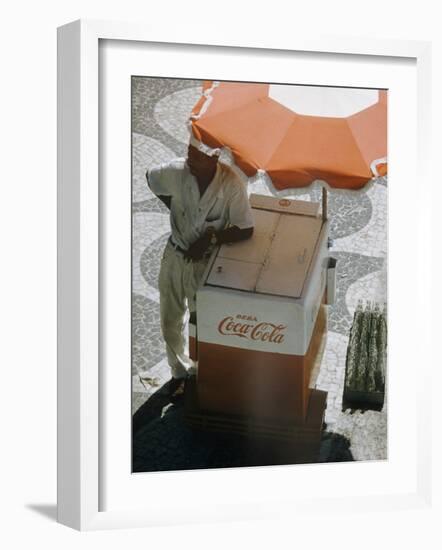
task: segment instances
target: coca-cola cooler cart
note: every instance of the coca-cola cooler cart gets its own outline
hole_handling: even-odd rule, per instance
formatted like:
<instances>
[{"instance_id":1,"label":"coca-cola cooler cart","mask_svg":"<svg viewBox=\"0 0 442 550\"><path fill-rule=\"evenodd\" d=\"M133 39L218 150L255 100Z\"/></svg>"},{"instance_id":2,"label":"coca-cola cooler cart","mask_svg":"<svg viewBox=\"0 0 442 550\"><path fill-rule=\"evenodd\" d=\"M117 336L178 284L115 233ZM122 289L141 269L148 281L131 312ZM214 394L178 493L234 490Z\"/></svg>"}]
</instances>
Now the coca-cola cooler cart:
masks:
<instances>
[{"instance_id":1,"label":"coca-cola cooler cart","mask_svg":"<svg viewBox=\"0 0 442 550\"><path fill-rule=\"evenodd\" d=\"M186 389L186 421L192 427L288 442L307 459L314 461L318 454L327 393L314 389L327 330L326 305L333 299L335 286L334 267L328 256L328 242L329 222L319 212L319 204L253 194L250 198L255 225L254 235L248 241L220 246L212 255L197 294L197 309L196 324L190 324L190 355L198 364L197 377L189 380Z\"/></svg>"}]
</instances>

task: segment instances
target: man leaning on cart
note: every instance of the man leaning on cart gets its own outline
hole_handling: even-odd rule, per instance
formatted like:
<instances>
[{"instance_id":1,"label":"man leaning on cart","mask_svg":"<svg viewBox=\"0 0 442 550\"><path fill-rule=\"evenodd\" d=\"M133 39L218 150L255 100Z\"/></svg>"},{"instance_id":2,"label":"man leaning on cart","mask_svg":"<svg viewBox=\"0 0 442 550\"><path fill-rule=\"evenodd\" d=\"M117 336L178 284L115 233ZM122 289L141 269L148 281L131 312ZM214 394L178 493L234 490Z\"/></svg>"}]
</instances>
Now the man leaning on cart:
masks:
<instances>
[{"instance_id":1,"label":"man leaning on cart","mask_svg":"<svg viewBox=\"0 0 442 550\"><path fill-rule=\"evenodd\" d=\"M191 319L196 316L196 292L213 247L220 244L237 242L250 238L253 232L253 218L245 186L231 168L219 161L219 150L214 150L207 154L198 149L198 144L191 136L186 159L177 159L149 170L146 175L149 188L166 206L170 212L171 234L162 256L159 280L161 327L172 377L167 386L170 395L177 395L183 391L184 379L196 368L185 352L184 331L186 312L190 312Z\"/></svg>"}]
</instances>

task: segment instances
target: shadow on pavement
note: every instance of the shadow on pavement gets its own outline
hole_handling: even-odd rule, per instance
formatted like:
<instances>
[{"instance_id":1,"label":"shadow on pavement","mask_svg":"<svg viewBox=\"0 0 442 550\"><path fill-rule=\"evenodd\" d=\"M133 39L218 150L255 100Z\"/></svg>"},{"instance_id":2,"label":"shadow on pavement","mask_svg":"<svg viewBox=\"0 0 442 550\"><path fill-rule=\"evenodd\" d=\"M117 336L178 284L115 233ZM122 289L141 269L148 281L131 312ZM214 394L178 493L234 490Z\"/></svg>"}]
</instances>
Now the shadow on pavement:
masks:
<instances>
[{"instance_id":1,"label":"shadow on pavement","mask_svg":"<svg viewBox=\"0 0 442 550\"><path fill-rule=\"evenodd\" d=\"M170 380L160 388L134 413L132 421L132 429L133 437L142 428L157 418L161 416L164 408L171 404L173 400L168 393L172 390L172 381Z\"/></svg>"},{"instance_id":2,"label":"shadow on pavement","mask_svg":"<svg viewBox=\"0 0 442 550\"><path fill-rule=\"evenodd\" d=\"M195 430L186 425L184 417L184 397L171 399L168 394L168 385L166 384L151 396L136 412L133 417L133 472L143 472L198 469L274 465L302 463L306 461L289 458L286 448L270 440L262 440L225 434ZM322 436L318 462L333 462L352 461L353 457L349 449L351 443L341 435L324 430Z\"/></svg>"}]
</instances>

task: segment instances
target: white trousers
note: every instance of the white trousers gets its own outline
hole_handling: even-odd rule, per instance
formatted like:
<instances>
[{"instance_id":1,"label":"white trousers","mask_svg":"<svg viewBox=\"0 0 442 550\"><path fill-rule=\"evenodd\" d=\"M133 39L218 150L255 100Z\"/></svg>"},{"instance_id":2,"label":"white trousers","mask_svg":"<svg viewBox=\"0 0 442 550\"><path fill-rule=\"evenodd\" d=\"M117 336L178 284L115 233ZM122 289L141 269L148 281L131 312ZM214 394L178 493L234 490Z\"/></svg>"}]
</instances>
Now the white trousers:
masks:
<instances>
[{"instance_id":1,"label":"white trousers","mask_svg":"<svg viewBox=\"0 0 442 550\"><path fill-rule=\"evenodd\" d=\"M159 277L160 305L160 316L162 333L166 346L167 359L171 370L172 376L176 378L182 378L186 376L188 368L193 364L186 353L185 331L186 315L188 310L192 312L196 311L196 291L207 264L207 258L197 262L186 261L181 253L175 250L168 241L163 253Z\"/></svg>"}]
</instances>

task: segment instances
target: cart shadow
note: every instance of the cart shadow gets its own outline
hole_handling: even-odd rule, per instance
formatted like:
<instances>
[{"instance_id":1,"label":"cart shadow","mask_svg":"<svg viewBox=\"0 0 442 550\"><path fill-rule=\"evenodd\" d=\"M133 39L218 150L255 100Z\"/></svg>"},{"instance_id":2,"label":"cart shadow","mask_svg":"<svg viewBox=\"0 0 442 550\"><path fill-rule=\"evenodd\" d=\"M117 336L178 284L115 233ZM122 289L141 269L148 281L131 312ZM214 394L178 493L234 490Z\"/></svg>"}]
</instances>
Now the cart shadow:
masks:
<instances>
[{"instance_id":1,"label":"cart shadow","mask_svg":"<svg viewBox=\"0 0 442 550\"><path fill-rule=\"evenodd\" d=\"M294 457L287 447L273 441L229 434L203 431L191 429L185 422L184 413L184 400L182 396L172 399L168 395L167 383L151 396L136 412L133 417L133 473L161 471L280 465L307 463L307 461ZM320 449L317 462L341 462L353 460L348 439L325 429L322 434Z\"/></svg>"}]
</instances>

